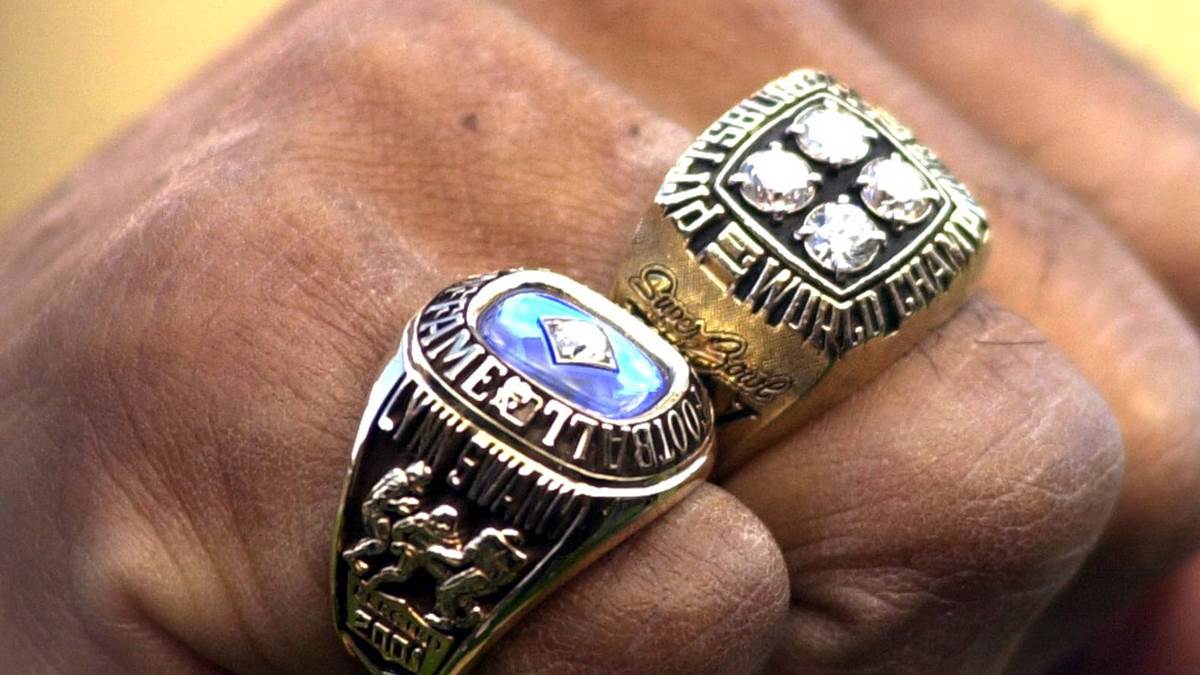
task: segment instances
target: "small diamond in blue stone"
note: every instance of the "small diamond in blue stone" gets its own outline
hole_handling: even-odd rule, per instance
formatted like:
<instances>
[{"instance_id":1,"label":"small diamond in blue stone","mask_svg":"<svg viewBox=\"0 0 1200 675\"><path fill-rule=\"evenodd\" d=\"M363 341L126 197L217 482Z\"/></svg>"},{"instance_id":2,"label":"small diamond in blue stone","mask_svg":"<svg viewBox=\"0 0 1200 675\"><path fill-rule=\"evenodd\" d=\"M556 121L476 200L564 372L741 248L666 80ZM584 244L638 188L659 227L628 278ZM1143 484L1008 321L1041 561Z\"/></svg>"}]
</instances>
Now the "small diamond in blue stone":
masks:
<instances>
[{"instance_id":1,"label":"small diamond in blue stone","mask_svg":"<svg viewBox=\"0 0 1200 675\"><path fill-rule=\"evenodd\" d=\"M560 364L572 364L585 365L614 371L618 369L611 345L602 328L593 322L567 318L542 317L540 321L551 347L554 360Z\"/></svg>"},{"instance_id":2,"label":"small diamond in blue stone","mask_svg":"<svg viewBox=\"0 0 1200 675\"><path fill-rule=\"evenodd\" d=\"M501 297L483 312L476 327L480 336L505 363L549 391L578 407L603 417L616 420L633 418L654 407L668 393L670 381L666 368L642 348L606 321L569 301L543 290L521 289Z\"/></svg>"}]
</instances>

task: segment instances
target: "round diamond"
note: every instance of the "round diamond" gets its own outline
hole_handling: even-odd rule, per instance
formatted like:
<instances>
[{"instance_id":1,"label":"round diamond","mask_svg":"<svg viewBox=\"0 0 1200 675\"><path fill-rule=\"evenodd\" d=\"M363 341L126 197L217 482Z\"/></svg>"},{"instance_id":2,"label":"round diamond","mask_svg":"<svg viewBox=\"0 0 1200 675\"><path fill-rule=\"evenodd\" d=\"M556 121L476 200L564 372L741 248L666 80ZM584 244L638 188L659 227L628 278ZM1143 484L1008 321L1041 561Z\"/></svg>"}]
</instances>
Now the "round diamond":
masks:
<instances>
[{"instance_id":1,"label":"round diamond","mask_svg":"<svg viewBox=\"0 0 1200 675\"><path fill-rule=\"evenodd\" d=\"M775 217L780 217L800 210L814 199L820 175L813 172L808 163L797 154L784 150L781 143L771 143L770 148L750 154L742 163L737 172L730 177L729 183L740 186L741 195L754 207Z\"/></svg>"},{"instance_id":2,"label":"round diamond","mask_svg":"<svg viewBox=\"0 0 1200 675\"><path fill-rule=\"evenodd\" d=\"M801 228L796 231L795 238L803 241L805 249L813 259L827 269L838 275L860 271L868 266L878 253L886 236L864 210L852 204L842 201L835 203L825 203L815 208L806 218Z\"/></svg>"},{"instance_id":3,"label":"round diamond","mask_svg":"<svg viewBox=\"0 0 1200 675\"><path fill-rule=\"evenodd\" d=\"M796 143L807 156L815 160L841 166L853 164L863 159L870 152L871 142L878 135L856 115L835 106L812 106L801 112L787 129L796 135Z\"/></svg>"},{"instance_id":4,"label":"round diamond","mask_svg":"<svg viewBox=\"0 0 1200 675\"><path fill-rule=\"evenodd\" d=\"M862 187L861 194L864 204L879 217L907 224L917 223L925 219L933 208L935 194L922 174L911 164L898 156L874 159L864 167L858 180Z\"/></svg>"}]
</instances>

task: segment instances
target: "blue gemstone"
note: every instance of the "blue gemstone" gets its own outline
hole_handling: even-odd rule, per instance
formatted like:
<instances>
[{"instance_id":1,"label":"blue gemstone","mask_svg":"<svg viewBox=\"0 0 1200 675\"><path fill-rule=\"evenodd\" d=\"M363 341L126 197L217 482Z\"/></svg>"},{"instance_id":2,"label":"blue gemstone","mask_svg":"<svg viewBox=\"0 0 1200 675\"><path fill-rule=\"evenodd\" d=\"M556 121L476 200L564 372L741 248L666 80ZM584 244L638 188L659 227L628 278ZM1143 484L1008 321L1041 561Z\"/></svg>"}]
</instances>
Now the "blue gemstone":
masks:
<instances>
[{"instance_id":1,"label":"blue gemstone","mask_svg":"<svg viewBox=\"0 0 1200 675\"><path fill-rule=\"evenodd\" d=\"M485 310L478 323L478 329L485 342L508 364L546 389L582 408L611 419L630 419L652 408L667 392L669 383L665 368L645 351L602 319L565 300L542 291L518 290L495 302Z\"/></svg>"}]
</instances>

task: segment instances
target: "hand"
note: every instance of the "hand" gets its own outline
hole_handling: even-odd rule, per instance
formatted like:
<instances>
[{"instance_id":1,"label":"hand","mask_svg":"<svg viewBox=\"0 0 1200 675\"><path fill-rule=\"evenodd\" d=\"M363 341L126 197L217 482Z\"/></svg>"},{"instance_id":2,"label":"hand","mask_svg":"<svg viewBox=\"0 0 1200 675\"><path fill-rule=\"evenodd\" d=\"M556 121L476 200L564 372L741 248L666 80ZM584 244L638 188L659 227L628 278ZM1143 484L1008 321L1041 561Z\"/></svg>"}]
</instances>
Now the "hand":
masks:
<instances>
[{"instance_id":1,"label":"hand","mask_svg":"<svg viewBox=\"0 0 1200 675\"><path fill-rule=\"evenodd\" d=\"M1200 161L1196 118L1059 17L1029 0L938 2L784 0L415 2L363 1L296 4L100 153L42 205L0 234L0 401L0 532L0 670L7 672L358 672L333 635L327 596L330 534L350 444L367 390L408 316L441 285L475 272L515 265L550 267L604 290L661 176L698 128L767 80L802 65L829 70L905 120L974 190L993 218L995 249L981 297L870 385L788 440L707 486L557 592L491 654L482 672L772 672L975 672L1043 669L1142 588L1182 562L1200 536L1200 349L1192 319L1200 309L1198 194L1189 187Z\"/></svg>"}]
</instances>

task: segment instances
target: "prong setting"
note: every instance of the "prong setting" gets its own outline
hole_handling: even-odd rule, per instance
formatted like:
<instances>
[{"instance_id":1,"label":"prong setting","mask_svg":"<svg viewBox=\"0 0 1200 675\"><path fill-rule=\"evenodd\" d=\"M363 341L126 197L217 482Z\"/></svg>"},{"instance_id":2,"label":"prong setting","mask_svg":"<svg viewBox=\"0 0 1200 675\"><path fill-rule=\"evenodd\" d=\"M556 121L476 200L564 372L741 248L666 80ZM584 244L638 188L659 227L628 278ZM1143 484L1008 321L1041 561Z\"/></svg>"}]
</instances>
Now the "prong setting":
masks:
<instances>
[{"instance_id":1,"label":"prong setting","mask_svg":"<svg viewBox=\"0 0 1200 675\"><path fill-rule=\"evenodd\" d=\"M878 217L895 223L899 228L919 223L929 216L938 200L938 194L919 171L898 153L872 160L865 166L856 181L861 189L861 197L865 206Z\"/></svg>"},{"instance_id":2,"label":"prong setting","mask_svg":"<svg viewBox=\"0 0 1200 675\"><path fill-rule=\"evenodd\" d=\"M757 209L780 221L785 216L799 211L811 203L822 180L821 174L815 172L805 160L797 154L784 149L781 143L773 141L767 149L756 152L747 157L728 180L729 184L739 187L742 197Z\"/></svg>"},{"instance_id":3,"label":"prong setting","mask_svg":"<svg viewBox=\"0 0 1200 675\"><path fill-rule=\"evenodd\" d=\"M853 113L843 108L831 100L827 99L820 103L801 110L787 128L787 132L794 135L796 144L804 154L814 160L836 166L849 166L861 161L870 153L873 141L879 137L878 133Z\"/></svg>"},{"instance_id":4,"label":"prong setting","mask_svg":"<svg viewBox=\"0 0 1200 675\"><path fill-rule=\"evenodd\" d=\"M868 267L875 258L887 236L863 209L853 204L847 195L843 195L835 202L822 204L814 208L794 235L797 240L802 241L806 252L817 263L839 277L858 272Z\"/></svg>"}]
</instances>

